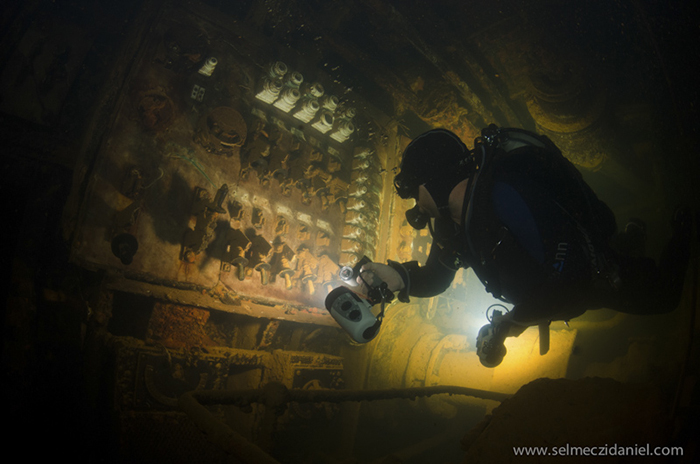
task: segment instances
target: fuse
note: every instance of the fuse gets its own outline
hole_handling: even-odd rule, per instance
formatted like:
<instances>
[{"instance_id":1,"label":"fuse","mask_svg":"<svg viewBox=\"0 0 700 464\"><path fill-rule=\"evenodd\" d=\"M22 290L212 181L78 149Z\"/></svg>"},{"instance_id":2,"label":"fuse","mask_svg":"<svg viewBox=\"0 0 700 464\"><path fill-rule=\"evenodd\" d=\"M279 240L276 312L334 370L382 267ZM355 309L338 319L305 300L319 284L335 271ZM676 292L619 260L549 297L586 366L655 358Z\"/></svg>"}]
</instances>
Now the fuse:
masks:
<instances>
[{"instance_id":1,"label":"fuse","mask_svg":"<svg viewBox=\"0 0 700 464\"><path fill-rule=\"evenodd\" d=\"M331 130L333 126L333 116L329 110L323 109L317 121L312 124L312 127L324 134Z\"/></svg>"},{"instance_id":2,"label":"fuse","mask_svg":"<svg viewBox=\"0 0 700 464\"><path fill-rule=\"evenodd\" d=\"M300 98L301 96L300 92L297 88L287 87L282 92L278 99L272 105L286 113L292 110Z\"/></svg>"},{"instance_id":3,"label":"fuse","mask_svg":"<svg viewBox=\"0 0 700 464\"><path fill-rule=\"evenodd\" d=\"M314 117L321 107L316 99L308 99L303 99L298 103L297 108L293 114L294 117L304 123L309 123Z\"/></svg>"},{"instance_id":4,"label":"fuse","mask_svg":"<svg viewBox=\"0 0 700 464\"><path fill-rule=\"evenodd\" d=\"M282 80L278 79L263 78L261 89L256 96L256 98L266 103L271 104L278 98L280 93L283 88Z\"/></svg>"}]
</instances>

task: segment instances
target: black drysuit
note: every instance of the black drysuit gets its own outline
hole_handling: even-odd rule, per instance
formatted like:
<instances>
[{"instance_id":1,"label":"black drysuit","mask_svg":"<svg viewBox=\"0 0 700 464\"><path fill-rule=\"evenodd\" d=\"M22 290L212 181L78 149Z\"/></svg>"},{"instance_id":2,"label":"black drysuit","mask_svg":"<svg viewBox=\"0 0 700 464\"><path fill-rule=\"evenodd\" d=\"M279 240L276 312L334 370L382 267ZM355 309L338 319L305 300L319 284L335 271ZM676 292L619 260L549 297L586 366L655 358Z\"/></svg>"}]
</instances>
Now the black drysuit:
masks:
<instances>
[{"instance_id":1,"label":"black drysuit","mask_svg":"<svg viewBox=\"0 0 700 464\"><path fill-rule=\"evenodd\" d=\"M489 292L513 305L513 320L524 325L578 316L587 310L605 307L630 314L649 314L669 312L678 306L689 257L690 229L677 224L658 266L651 258L636 258L618 253L609 244L617 228L613 213L592 191L575 168L547 138L537 138L545 141L545 147L526 145L507 152L493 147L485 167L481 165L479 177L469 179L475 189L468 188L461 226L442 219L435 220L432 247L425 265L421 266L416 262L402 263L410 278L409 296L433 297L449 288L458 267L472 267Z\"/></svg>"}]
</instances>

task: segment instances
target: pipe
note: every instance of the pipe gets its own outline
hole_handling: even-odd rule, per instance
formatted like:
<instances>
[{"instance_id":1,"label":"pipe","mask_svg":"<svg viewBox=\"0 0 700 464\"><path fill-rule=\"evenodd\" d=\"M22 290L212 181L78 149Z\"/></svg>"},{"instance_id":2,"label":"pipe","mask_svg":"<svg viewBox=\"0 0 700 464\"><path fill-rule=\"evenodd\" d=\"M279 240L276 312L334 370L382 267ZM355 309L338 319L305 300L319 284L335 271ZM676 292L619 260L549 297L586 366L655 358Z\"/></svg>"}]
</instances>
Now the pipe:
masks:
<instances>
[{"instance_id":1,"label":"pipe","mask_svg":"<svg viewBox=\"0 0 700 464\"><path fill-rule=\"evenodd\" d=\"M178 401L178 405L212 441L246 464L280 464L258 446L250 442L215 417L204 405L224 404L240 406L244 406L254 403L261 403L278 415L283 414L289 402L303 403L359 401L368 401L405 398L410 399L437 394L464 395L490 400L502 401L513 395L457 386L441 386L375 390L308 390L300 389L290 390L280 383L272 382L260 389L191 391L181 396Z\"/></svg>"},{"instance_id":2,"label":"pipe","mask_svg":"<svg viewBox=\"0 0 700 464\"><path fill-rule=\"evenodd\" d=\"M502 401L510 397L512 395L502 393L457 386L432 386L430 387L418 387L399 389L367 390L294 390L290 391L291 397L291 401L300 402L332 402L355 401L368 401L392 399L413 399L424 396L430 396L436 394L462 395L475 397L489 400Z\"/></svg>"},{"instance_id":3,"label":"pipe","mask_svg":"<svg viewBox=\"0 0 700 464\"><path fill-rule=\"evenodd\" d=\"M267 406L277 407L290 402L307 403L316 403L325 402L336 403L348 401L369 401L393 399L411 399L438 394L461 395L470 396L487 400L502 401L513 395L509 394L458 386L436 386L395 389L361 390L311 390L299 389L289 390L281 384L271 382L261 389L237 390L220 390L194 391L189 393L203 404L208 405L221 404L243 406L253 403L261 403Z\"/></svg>"}]
</instances>

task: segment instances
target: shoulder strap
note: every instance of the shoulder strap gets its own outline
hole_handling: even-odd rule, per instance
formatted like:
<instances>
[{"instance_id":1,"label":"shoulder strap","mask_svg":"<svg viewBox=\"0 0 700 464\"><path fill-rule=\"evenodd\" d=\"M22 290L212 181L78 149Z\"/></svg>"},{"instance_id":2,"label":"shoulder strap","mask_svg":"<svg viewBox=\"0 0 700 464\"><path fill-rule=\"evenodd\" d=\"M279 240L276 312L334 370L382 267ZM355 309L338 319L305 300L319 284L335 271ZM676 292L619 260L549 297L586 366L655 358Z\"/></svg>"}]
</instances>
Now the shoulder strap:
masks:
<instances>
[{"instance_id":1,"label":"shoulder strap","mask_svg":"<svg viewBox=\"0 0 700 464\"><path fill-rule=\"evenodd\" d=\"M469 193L463 222L472 268L490 293L500 299L501 293L498 271L490 255L503 238L504 226L497 217L492 207L492 192L496 173L524 172L556 192L556 196L562 200L560 206L577 224L592 246L592 254L598 254L607 248L607 242L616 230L614 215L607 205L598 199L590 187L585 183L581 174L575 167L548 138L520 129L499 128L493 125L482 131L482 137L475 139L476 156L479 166Z\"/></svg>"},{"instance_id":2,"label":"shoulder strap","mask_svg":"<svg viewBox=\"0 0 700 464\"><path fill-rule=\"evenodd\" d=\"M475 139L476 158L479 165L465 201L464 228L472 268L484 285L487 291L497 298L502 298L498 271L491 256L493 251L509 232L497 217L492 206L492 195L495 173L503 171L531 172L533 176L544 175L553 159L563 157L558 149L548 138L520 129L500 128L492 125L482 131L482 137Z\"/></svg>"}]
</instances>

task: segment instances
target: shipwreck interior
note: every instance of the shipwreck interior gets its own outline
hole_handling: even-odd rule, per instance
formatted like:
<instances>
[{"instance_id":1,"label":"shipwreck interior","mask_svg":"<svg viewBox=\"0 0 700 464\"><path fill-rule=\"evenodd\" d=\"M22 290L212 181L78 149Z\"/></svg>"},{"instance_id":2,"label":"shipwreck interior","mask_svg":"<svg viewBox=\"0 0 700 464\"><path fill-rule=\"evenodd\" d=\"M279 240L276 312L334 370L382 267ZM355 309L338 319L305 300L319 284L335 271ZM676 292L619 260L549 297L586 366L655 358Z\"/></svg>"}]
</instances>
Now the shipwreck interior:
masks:
<instances>
[{"instance_id":1,"label":"shipwreck interior","mask_svg":"<svg viewBox=\"0 0 700 464\"><path fill-rule=\"evenodd\" d=\"M513 446L675 447L683 452L648 458L643 462L697 463L700 356L698 241L695 237L681 305L669 315L630 316L602 308L567 322L552 322L546 351L536 327L506 341L508 356L496 369L482 367L475 352L476 335L494 301L471 271L460 271L449 290L437 297L388 304L380 332L370 343L356 343L325 310L325 297L342 283L338 272L366 257L376 262L425 260L432 242L428 233L408 226L404 213L414 204L395 195L393 183L404 147L426 129L444 127L459 135L469 148L488 124L527 129L550 137L615 213L619 229L635 217L646 223L645 254L657 258L671 230L670 218L680 204L700 212L698 140L698 4L683 1L337 0L128 0L122 1L34 0L4 2L0 14L0 122L6 287L2 318L2 376L7 444L35 438L22 456L111 463L365 463L554 462L555 457L516 456ZM629 455L608 462L638 462ZM594 462L580 455L565 462Z\"/></svg>"}]
</instances>

